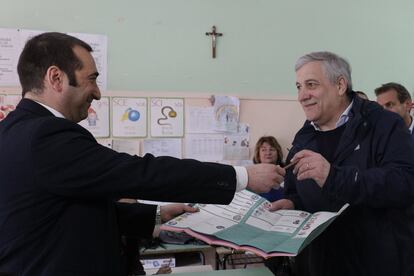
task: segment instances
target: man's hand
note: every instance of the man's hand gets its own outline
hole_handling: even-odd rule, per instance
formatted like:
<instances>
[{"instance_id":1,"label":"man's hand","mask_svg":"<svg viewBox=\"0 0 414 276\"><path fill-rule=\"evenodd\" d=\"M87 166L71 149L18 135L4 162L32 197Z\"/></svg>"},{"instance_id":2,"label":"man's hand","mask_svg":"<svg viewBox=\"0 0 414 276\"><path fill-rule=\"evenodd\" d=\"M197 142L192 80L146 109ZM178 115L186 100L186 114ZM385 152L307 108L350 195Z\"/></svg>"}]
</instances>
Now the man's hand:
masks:
<instances>
[{"instance_id":1,"label":"man's hand","mask_svg":"<svg viewBox=\"0 0 414 276\"><path fill-rule=\"evenodd\" d=\"M279 188L280 184L284 180L285 170L279 166L271 164L267 164L261 163L263 164L257 164L246 167L248 175L248 181L247 188L254 192L258 193L262 193L267 192L272 188Z\"/></svg>"},{"instance_id":2,"label":"man's hand","mask_svg":"<svg viewBox=\"0 0 414 276\"><path fill-rule=\"evenodd\" d=\"M271 206L267 209L270 211L276 211L282 209L294 209L294 204L291 200L287 199L282 199L275 201L271 203Z\"/></svg>"},{"instance_id":3,"label":"man's hand","mask_svg":"<svg viewBox=\"0 0 414 276\"><path fill-rule=\"evenodd\" d=\"M192 207L186 204L180 203L172 203L174 204L163 205L165 206L160 206L160 210L161 220L163 223L168 221L183 213L188 212L193 213L199 211L199 209L197 208Z\"/></svg>"},{"instance_id":4,"label":"man's hand","mask_svg":"<svg viewBox=\"0 0 414 276\"><path fill-rule=\"evenodd\" d=\"M302 150L294 155L292 159L291 158L291 163L296 163L296 164L292 172L297 175L297 180L313 179L321 188L324 185L329 174L330 169L331 165L323 156L318 153L308 150Z\"/></svg>"}]
</instances>

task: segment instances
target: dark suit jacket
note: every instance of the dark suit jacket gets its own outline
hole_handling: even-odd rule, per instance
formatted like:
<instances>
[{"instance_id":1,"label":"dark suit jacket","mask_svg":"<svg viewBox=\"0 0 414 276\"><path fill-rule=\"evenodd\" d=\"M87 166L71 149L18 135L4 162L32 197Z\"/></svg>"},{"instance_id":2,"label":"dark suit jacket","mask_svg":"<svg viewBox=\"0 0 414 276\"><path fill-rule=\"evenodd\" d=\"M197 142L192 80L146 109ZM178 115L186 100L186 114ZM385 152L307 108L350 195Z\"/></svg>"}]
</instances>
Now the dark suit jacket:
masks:
<instances>
[{"instance_id":1,"label":"dark suit jacket","mask_svg":"<svg viewBox=\"0 0 414 276\"><path fill-rule=\"evenodd\" d=\"M153 228L154 208L148 209L116 204L114 200L120 198L136 198L152 200L214 203L225 204L231 202L236 186L235 170L230 166L166 157L155 158L151 155L140 157L119 153L98 144L92 135L78 124L54 116L45 108L31 100L23 99L16 108L0 125L0 272L9 272L19 275L112 275L122 275L119 236L126 233L144 236L150 234Z\"/></svg>"}]
</instances>

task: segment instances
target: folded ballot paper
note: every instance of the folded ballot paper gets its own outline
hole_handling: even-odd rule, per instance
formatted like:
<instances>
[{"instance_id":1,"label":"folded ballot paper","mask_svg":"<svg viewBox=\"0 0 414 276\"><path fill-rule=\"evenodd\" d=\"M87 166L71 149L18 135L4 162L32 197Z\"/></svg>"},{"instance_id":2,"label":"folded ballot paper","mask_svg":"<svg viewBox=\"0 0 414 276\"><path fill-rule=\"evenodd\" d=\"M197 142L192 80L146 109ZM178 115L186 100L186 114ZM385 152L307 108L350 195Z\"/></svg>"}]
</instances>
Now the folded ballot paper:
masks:
<instances>
[{"instance_id":1,"label":"folded ballot paper","mask_svg":"<svg viewBox=\"0 0 414 276\"><path fill-rule=\"evenodd\" d=\"M161 230L184 232L211 245L218 245L251 252L266 258L274 256L295 256L328 227L330 223L348 207L347 203L337 212L317 212L312 214L307 212L296 210L280 210L273 212L268 211L267 207L270 203L266 199L246 190L237 193L230 205L196 204L201 212L193 213L186 213L162 225Z\"/></svg>"}]
</instances>

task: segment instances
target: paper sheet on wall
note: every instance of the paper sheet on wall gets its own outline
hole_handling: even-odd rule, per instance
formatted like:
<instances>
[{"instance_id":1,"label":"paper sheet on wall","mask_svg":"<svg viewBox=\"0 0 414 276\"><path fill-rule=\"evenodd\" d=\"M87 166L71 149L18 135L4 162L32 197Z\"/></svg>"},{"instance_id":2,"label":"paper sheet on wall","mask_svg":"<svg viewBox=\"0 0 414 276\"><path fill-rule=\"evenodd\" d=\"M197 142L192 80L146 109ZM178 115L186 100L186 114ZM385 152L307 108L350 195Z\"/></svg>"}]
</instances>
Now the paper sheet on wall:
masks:
<instances>
[{"instance_id":1,"label":"paper sheet on wall","mask_svg":"<svg viewBox=\"0 0 414 276\"><path fill-rule=\"evenodd\" d=\"M143 137L147 136L147 98L118 97L112 97L112 135L116 137Z\"/></svg>"},{"instance_id":2,"label":"paper sheet on wall","mask_svg":"<svg viewBox=\"0 0 414 276\"><path fill-rule=\"evenodd\" d=\"M69 33L67 34L80 39L87 43L92 47L93 51L91 53L95 61L97 69L99 73L99 76L97 80L97 83L102 93L107 90L107 44L108 44L106 35L91 34L81 33Z\"/></svg>"},{"instance_id":3,"label":"paper sheet on wall","mask_svg":"<svg viewBox=\"0 0 414 276\"><path fill-rule=\"evenodd\" d=\"M19 34L16 29L8 29L0 28L0 86L14 86L18 85L19 81L17 71L17 66L19 55L21 51L21 45L20 38Z\"/></svg>"},{"instance_id":4,"label":"paper sheet on wall","mask_svg":"<svg viewBox=\"0 0 414 276\"><path fill-rule=\"evenodd\" d=\"M243 123L239 123L236 129L236 132L229 134L224 134L224 144L223 148L224 150L223 155L223 159L228 160L244 160L249 159L249 136L250 130L248 125Z\"/></svg>"},{"instance_id":5,"label":"paper sheet on wall","mask_svg":"<svg viewBox=\"0 0 414 276\"><path fill-rule=\"evenodd\" d=\"M185 150L186 148L185 157L188 158L195 159L203 161L212 161L217 162L223 159L223 144L224 138L222 134L187 134L185 140Z\"/></svg>"},{"instance_id":6,"label":"paper sheet on wall","mask_svg":"<svg viewBox=\"0 0 414 276\"><path fill-rule=\"evenodd\" d=\"M186 133L215 133L215 126L214 107L193 107L191 106L186 109Z\"/></svg>"},{"instance_id":7,"label":"paper sheet on wall","mask_svg":"<svg viewBox=\"0 0 414 276\"><path fill-rule=\"evenodd\" d=\"M19 95L12 95L0 94L0 121L1 121L6 118L9 113L14 110L21 99L21 96Z\"/></svg>"},{"instance_id":8,"label":"paper sheet on wall","mask_svg":"<svg viewBox=\"0 0 414 276\"><path fill-rule=\"evenodd\" d=\"M170 138L168 139L165 138L161 139L145 139L143 142L143 156L147 153L151 153L155 156L169 156L177 158L182 158L182 140L177 138Z\"/></svg>"},{"instance_id":9,"label":"paper sheet on wall","mask_svg":"<svg viewBox=\"0 0 414 276\"><path fill-rule=\"evenodd\" d=\"M112 139L108 138L106 139L97 139L97 142L102 145L108 148L112 149Z\"/></svg>"},{"instance_id":10,"label":"paper sheet on wall","mask_svg":"<svg viewBox=\"0 0 414 276\"><path fill-rule=\"evenodd\" d=\"M110 137L109 109L110 111L109 102L110 101L109 97L103 97L99 100L94 100L88 110L88 115L86 119L85 119L78 123L92 133L94 137L100 138L105 137Z\"/></svg>"},{"instance_id":11,"label":"paper sheet on wall","mask_svg":"<svg viewBox=\"0 0 414 276\"><path fill-rule=\"evenodd\" d=\"M240 101L238 98L230 96L219 96L215 95L213 99L214 99L214 106L213 104L215 119L215 130L223 132L232 132L236 131L239 120Z\"/></svg>"},{"instance_id":12,"label":"paper sheet on wall","mask_svg":"<svg viewBox=\"0 0 414 276\"><path fill-rule=\"evenodd\" d=\"M150 123L152 137L184 137L184 98L150 98L150 117L151 125Z\"/></svg>"},{"instance_id":13,"label":"paper sheet on wall","mask_svg":"<svg viewBox=\"0 0 414 276\"><path fill-rule=\"evenodd\" d=\"M140 151L140 142L139 140L125 139L115 139L113 140L112 141L112 149L118 152L129 153L127 154L134 155L138 155L139 157Z\"/></svg>"},{"instance_id":14,"label":"paper sheet on wall","mask_svg":"<svg viewBox=\"0 0 414 276\"><path fill-rule=\"evenodd\" d=\"M20 85L17 70L18 59L27 40L35 35L42 33L42 31L34 30L18 29L14 29L0 28L0 86L16 86Z\"/></svg>"},{"instance_id":15,"label":"paper sheet on wall","mask_svg":"<svg viewBox=\"0 0 414 276\"><path fill-rule=\"evenodd\" d=\"M20 44L19 56L20 54L20 53L23 49L27 41L33 37L40 34L46 32L41 30L23 29L19 29L17 30L20 36Z\"/></svg>"},{"instance_id":16,"label":"paper sheet on wall","mask_svg":"<svg viewBox=\"0 0 414 276\"><path fill-rule=\"evenodd\" d=\"M17 72L17 68L18 60L26 41L34 36L46 32L42 30L19 29L7 28L0 28L0 86L16 86L20 85ZM98 78L98 86L102 91L106 91L107 87L107 36L103 35L78 33L68 33L68 34L76 37L90 44L93 49L92 55L94 58L100 75Z\"/></svg>"}]
</instances>

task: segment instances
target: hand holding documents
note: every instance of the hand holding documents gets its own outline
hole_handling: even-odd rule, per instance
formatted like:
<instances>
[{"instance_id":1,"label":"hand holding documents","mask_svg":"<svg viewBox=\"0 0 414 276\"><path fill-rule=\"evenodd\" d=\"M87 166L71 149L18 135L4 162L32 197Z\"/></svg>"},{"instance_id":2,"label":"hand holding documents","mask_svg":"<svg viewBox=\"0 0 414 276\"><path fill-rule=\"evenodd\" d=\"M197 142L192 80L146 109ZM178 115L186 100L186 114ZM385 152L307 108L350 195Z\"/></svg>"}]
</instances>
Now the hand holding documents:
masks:
<instances>
[{"instance_id":1,"label":"hand holding documents","mask_svg":"<svg viewBox=\"0 0 414 276\"><path fill-rule=\"evenodd\" d=\"M284 181L285 170L279 166L273 164L269 164L261 163L246 167L248 175L248 182L247 187L251 190L257 193L261 193L266 192L273 188L279 188L280 184Z\"/></svg>"},{"instance_id":2,"label":"hand holding documents","mask_svg":"<svg viewBox=\"0 0 414 276\"><path fill-rule=\"evenodd\" d=\"M246 190L237 193L230 205L214 205L198 204L200 212L190 214L186 213L161 226L161 230L166 230L186 233L212 245L219 245L252 252L265 258L276 256L295 256L315 238L325 230L331 222L347 208L348 204L344 205L337 213L331 212L318 212L313 214L297 210L279 210L271 213L267 208L270 204L266 199Z\"/></svg>"}]
</instances>

